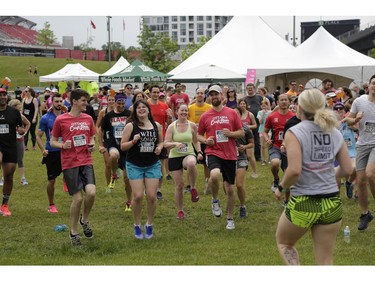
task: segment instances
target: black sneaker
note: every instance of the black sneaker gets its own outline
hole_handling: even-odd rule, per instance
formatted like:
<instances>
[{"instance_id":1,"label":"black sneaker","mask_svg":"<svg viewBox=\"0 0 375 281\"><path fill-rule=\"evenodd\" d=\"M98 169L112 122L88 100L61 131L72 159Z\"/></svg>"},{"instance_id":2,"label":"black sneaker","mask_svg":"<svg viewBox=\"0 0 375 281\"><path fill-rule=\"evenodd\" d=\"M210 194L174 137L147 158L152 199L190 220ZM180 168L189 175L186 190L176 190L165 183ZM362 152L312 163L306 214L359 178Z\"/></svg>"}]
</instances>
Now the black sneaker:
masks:
<instances>
[{"instance_id":1,"label":"black sneaker","mask_svg":"<svg viewBox=\"0 0 375 281\"><path fill-rule=\"evenodd\" d=\"M373 216L370 212L369 210L367 214L361 214L360 218L360 222L358 226L358 230L363 230L367 229L369 222L371 222L373 220Z\"/></svg>"},{"instance_id":2,"label":"black sneaker","mask_svg":"<svg viewBox=\"0 0 375 281\"><path fill-rule=\"evenodd\" d=\"M93 233L90 227L88 222L84 223L82 221L82 216L81 216L79 221L83 229L84 234L86 238L90 238L89 239L93 237Z\"/></svg>"},{"instance_id":3,"label":"black sneaker","mask_svg":"<svg viewBox=\"0 0 375 281\"><path fill-rule=\"evenodd\" d=\"M161 191L157 191L157 198L158 200L162 200L163 199L163 195L162 195Z\"/></svg>"},{"instance_id":4,"label":"black sneaker","mask_svg":"<svg viewBox=\"0 0 375 281\"><path fill-rule=\"evenodd\" d=\"M352 183L348 181L346 181L345 184L346 190L346 194L349 199L351 199L353 196L353 192Z\"/></svg>"},{"instance_id":5,"label":"black sneaker","mask_svg":"<svg viewBox=\"0 0 375 281\"><path fill-rule=\"evenodd\" d=\"M276 193L275 192L278 187L279 183L279 179L274 179L273 183L272 184L271 189L272 193Z\"/></svg>"},{"instance_id":6,"label":"black sneaker","mask_svg":"<svg viewBox=\"0 0 375 281\"><path fill-rule=\"evenodd\" d=\"M80 236L79 234L73 235L71 232L69 235L71 242L72 246L81 246Z\"/></svg>"}]
</instances>

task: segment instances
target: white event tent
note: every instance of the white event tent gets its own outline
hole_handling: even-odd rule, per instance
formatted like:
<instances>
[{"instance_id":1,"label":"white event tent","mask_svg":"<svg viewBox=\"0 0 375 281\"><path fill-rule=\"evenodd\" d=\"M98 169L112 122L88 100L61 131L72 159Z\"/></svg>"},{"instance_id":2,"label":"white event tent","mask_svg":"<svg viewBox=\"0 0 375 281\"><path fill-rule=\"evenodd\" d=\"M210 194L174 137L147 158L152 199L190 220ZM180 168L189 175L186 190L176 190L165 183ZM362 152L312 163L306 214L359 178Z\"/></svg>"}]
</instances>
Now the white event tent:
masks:
<instances>
[{"instance_id":1,"label":"white event tent","mask_svg":"<svg viewBox=\"0 0 375 281\"><path fill-rule=\"evenodd\" d=\"M99 73L94 72L81 65L80 63L75 63L77 64L68 64L66 65L61 69L51 74L39 77L39 82L49 82L70 81L91 81L98 82L99 74Z\"/></svg>"},{"instance_id":2,"label":"white event tent","mask_svg":"<svg viewBox=\"0 0 375 281\"><path fill-rule=\"evenodd\" d=\"M277 74L286 73L318 72L321 73L338 75L349 79L363 81L370 78L375 72L375 59L362 54L347 46L333 36L321 26L318 30L305 41L291 52L280 55L278 60L271 62L264 61L263 65L256 68L257 72L257 76L264 77Z\"/></svg>"},{"instance_id":3,"label":"white event tent","mask_svg":"<svg viewBox=\"0 0 375 281\"><path fill-rule=\"evenodd\" d=\"M253 69L263 65L266 62L274 62L282 54L289 52L295 48L287 42L268 26L260 17L254 16L234 16L228 24L213 37L203 46L187 59L178 66L168 73L171 75L175 75L201 65L206 64L216 65L246 76L247 69Z\"/></svg>"},{"instance_id":4,"label":"white event tent","mask_svg":"<svg viewBox=\"0 0 375 281\"><path fill-rule=\"evenodd\" d=\"M100 75L112 75L117 73L123 70L131 64L122 56L121 56L119 60L109 69L104 73Z\"/></svg>"}]
</instances>

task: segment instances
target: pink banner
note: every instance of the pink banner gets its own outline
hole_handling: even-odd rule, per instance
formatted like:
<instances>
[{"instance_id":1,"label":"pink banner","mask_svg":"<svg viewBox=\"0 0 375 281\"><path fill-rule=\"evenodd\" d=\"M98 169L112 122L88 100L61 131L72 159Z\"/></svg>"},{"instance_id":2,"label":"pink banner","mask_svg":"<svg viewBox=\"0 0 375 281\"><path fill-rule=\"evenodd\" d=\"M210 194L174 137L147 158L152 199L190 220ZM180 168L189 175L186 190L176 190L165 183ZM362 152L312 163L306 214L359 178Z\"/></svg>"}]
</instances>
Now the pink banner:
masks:
<instances>
[{"instance_id":1,"label":"pink banner","mask_svg":"<svg viewBox=\"0 0 375 281\"><path fill-rule=\"evenodd\" d=\"M256 73L256 69L247 69L246 80L246 84L251 83L255 84L253 83L255 83Z\"/></svg>"}]
</instances>

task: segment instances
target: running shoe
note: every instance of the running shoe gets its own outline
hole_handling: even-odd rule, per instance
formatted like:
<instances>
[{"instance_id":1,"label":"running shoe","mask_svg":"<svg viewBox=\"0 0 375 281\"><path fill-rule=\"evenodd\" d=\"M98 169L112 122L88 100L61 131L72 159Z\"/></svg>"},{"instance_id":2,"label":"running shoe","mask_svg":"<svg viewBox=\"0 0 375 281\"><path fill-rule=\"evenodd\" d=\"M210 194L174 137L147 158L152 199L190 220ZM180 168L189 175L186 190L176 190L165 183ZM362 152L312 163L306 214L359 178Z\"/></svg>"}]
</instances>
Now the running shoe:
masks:
<instances>
[{"instance_id":1,"label":"running shoe","mask_svg":"<svg viewBox=\"0 0 375 281\"><path fill-rule=\"evenodd\" d=\"M131 212L132 210L131 205L131 201L127 201L126 204L125 208L125 212Z\"/></svg>"},{"instance_id":2,"label":"running shoe","mask_svg":"<svg viewBox=\"0 0 375 281\"><path fill-rule=\"evenodd\" d=\"M196 188L191 188L191 201L194 202L198 202L199 200L199 198L198 193Z\"/></svg>"},{"instance_id":3,"label":"running shoe","mask_svg":"<svg viewBox=\"0 0 375 281\"><path fill-rule=\"evenodd\" d=\"M28 185L28 183L25 177L22 177L20 181L21 185L26 186L24 185Z\"/></svg>"},{"instance_id":4,"label":"running shoe","mask_svg":"<svg viewBox=\"0 0 375 281\"><path fill-rule=\"evenodd\" d=\"M371 222L373 220L373 216L370 212L369 210L367 214L361 214L360 218L360 222L358 226L358 230L363 230L367 229L369 222Z\"/></svg>"},{"instance_id":5,"label":"running shoe","mask_svg":"<svg viewBox=\"0 0 375 281\"><path fill-rule=\"evenodd\" d=\"M4 217L7 216L11 216L11 213L9 209L8 204L3 204L2 206L1 204L0 211Z\"/></svg>"},{"instance_id":6,"label":"running shoe","mask_svg":"<svg viewBox=\"0 0 375 281\"><path fill-rule=\"evenodd\" d=\"M162 192L160 190L158 191L157 192L157 198L158 200L162 200L163 198Z\"/></svg>"},{"instance_id":7,"label":"running shoe","mask_svg":"<svg viewBox=\"0 0 375 281\"><path fill-rule=\"evenodd\" d=\"M221 217L222 213L222 211L220 207L220 201L218 200L212 200L212 211L213 215L217 217Z\"/></svg>"},{"instance_id":8,"label":"running shoe","mask_svg":"<svg viewBox=\"0 0 375 281\"><path fill-rule=\"evenodd\" d=\"M191 188L190 185L187 185L184 190L185 193L187 193L191 192Z\"/></svg>"},{"instance_id":9,"label":"running shoe","mask_svg":"<svg viewBox=\"0 0 375 281\"><path fill-rule=\"evenodd\" d=\"M349 199L351 199L353 196L353 187L351 182L347 181L345 183L346 190L346 194Z\"/></svg>"},{"instance_id":10,"label":"running shoe","mask_svg":"<svg viewBox=\"0 0 375 281\"><path fill-rule=\"evenodd\" d=\"M233 221L233 219L229 219L228 217L227 222L226 229L231 230L235 229L234 219Z\"/></svg>"},{"instance_id":11,"label":"running shoe","mask_svg":"<svg viewBox=\"0 0 375 281\"><path fill-rule=\"evenodd\" d=\"M140 225L134 225L134 235L136 239L138 239L142 240L143 239L143 235L142 230Z\"/></svg>"},{"instance_id":12,"label":"running shoe","mask_svg":"<svg viewBox=\"0 0 375 281\"><path fill-rule=\"evenodd\" d=\"M256 172L252 172L251 175L251 177L255 179L258 178L258 174Z\"/></svg>"},{"instance_id":13,"label":"running shoe","mask_svg":"<svg viewBox=\"0 0 375 281\"><path fill-rule=\"evenodd\" d=\"M166 177L166 180L169 180L167 181L172 180L172 176L168 174Z\"/></svg>"},{"instance_id":14,"label":"running shoe","mask_svg":"<svg viewBox=\"0 0 375 281\"><path fill-rule=\"evenodd\" d=\"M81 246L80 235L78 234L73 235L72 233L69 233L69 235L71 242L72 246Z\"/></svg>"},{"instance_id":15,"label":"running shoe","mask_svg":"<svg viewBox=\"0 0 375 281\"><path fill-rule=\"evenodd\" d=\"M151 225L146 224L144 228L145 228L145 238L147 239L151 239L153 236L153 226Z\"/></svg>"},{"instance_id":16,"label":"running shoe","mask_svg":"<svg viewBox=\"0 0 375 281\"><path fill-rule=\"evenodd\" d=\"M0 181L0 186L2 187L4 184L4 179L2 177Z\"/></svg>"},{"instance_id":17,"label":"running shoe","mask_svg":"<svg viewBox=\"0 0 375 281\"><path fill-rule=\"evenodd\" d=\"M279 183L279 179L274 179L274 180L271 187L272 192L275 193L275 192L278 187Z\"/></svg>"},{"instance_id":18,"label":"running shoe","mask_svg":"<svg viewBox=\"0 0 375 281\"><path fill-rule=\"evenodd\" d=\"M48 208L48 212L51 213L58 213L58 211L55 205L50 205Z\"/></svg>"},{"instance_id":19,"label":"running shoe","mask_svg":"<svg viewBox=\"0 0 375 281\"><path fill-rule=\"evenodd\" d=\"M88 222L85 222L85 224L82 220L82 216L81 216L79 221L83 229L83 230L85 237L91 239L93 237L93 233L91 228L90 227Z\"/></svg>"},{"instance_id":20,"label":"running shoe","mask_svg":"<svg viewBox=\"0 0 375 281\"><path fill-rule=\"evenodd\" d=\"M247 216L247 211L246 206L240 206L239 211L240 218L246 218Z\"/></svg>"},{"instance_id":21,"label":"running shoe","mask_svg":"<svg viewBox=\"0 0 375 281\"><path fill-rule=\"evenodd\" d=\"M185 215L183 210L179 210L177 216L178 219L184 219L184 217Z\"/></svg>"},{"instance_id":22,"label":"running shoe","mask_svg":"<svg viewBox=\"0 0 375 281\"><path fill-rule=\"evenodd\" d=\"M108 186L110 189L114 189L115 187L116 182L118 178L117 175L118 174L113 174L111 178L110 182Z\"/></svg>"}]
</instances>

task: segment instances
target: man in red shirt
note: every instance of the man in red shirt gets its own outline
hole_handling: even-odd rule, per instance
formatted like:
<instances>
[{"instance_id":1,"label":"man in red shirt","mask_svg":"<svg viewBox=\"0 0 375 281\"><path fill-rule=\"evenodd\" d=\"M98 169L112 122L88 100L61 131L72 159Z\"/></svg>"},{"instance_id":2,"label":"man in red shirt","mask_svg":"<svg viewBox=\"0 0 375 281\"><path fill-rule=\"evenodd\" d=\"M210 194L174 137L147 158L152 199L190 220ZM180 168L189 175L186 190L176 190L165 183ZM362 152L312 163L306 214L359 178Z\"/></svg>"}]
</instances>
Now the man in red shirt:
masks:
<instances>
[{"instance_id":1,"label":"man in red shirt","mask_svg":"<svg viewBox=\"0 0 375 281\"><path fill-rule=\"evenodd\" d=\"M87 107L89 94L85 91L80 89L76 89L71 92L71 99L72 107L70 112L65 114L59 115L56 119L52 131L51 146L57 148L61 148L61 163L64 176L69 193L72 197L71 212L70 210L71 225L70 238L73 246L77 246L81 245L80 237L78 231L78 220L83 228L84 235L88 238L92 238L93 234L88 222L88 218L95 200L96 193L96 189L92 158L91 154L94 149L96 131L92 117L84 113ZM83 212L79 218L82 202L84 201Z\"/></svg>"},{"instance_id":2,"label":"man in red shirt","mask_svg":"<svg viewBox=\"0 0 375 281\"><path fill-rule=\"evenodd\" d=\"M182 86L180 83L176 83L175 86L175 93L171 96L170 101L170 106L174 115L175 118L177 118L176 110L178 106L178 105L183 103L189 105L190 101L189 97L186 93L182 92Z\"/></svg>"},{"instance_id":3,"label":"man in red shirt","mask_svg":"<svg viewBox=\"0 0 375 281\"><path fill-rule=\"evenodd\" d=\"M218 196L220 172L222 174L227 200L227 223L226 228L230 230L235 228L233 216L235 199L234 186L236 170L237 153L235 139L245 136L241 121L235 110L222 105L223 96L221 87L217 85L213 85L209 89L208 93L212 102L212 107L200 116L198 127L198 140L202 143L206 144L205 152L207 156L207 162L210 173L210 177L208 183L209 188L212 190L212 212L215 217L221 217L222 213Z\"/></svg>"},{"instance_id":4,"label":"man in red shirt","mask_svg":"<svg viewBox=\"0 0 375 281\"><path fill-rule=\"evenodd\" d=\"M278 173L280 168L281 160L281 153L280 149L282 145L284 138L284 128L287 121L295 115L292 111L289 110L289 106L290 102L287 94L280 94L278 103L279 107L277 111L275 111L268 116L265 123L263 135L264 139L269 145L269 156L271 163L271 171L273 175L274 179L272 186L272 193L277 189L279 182L279 178ZM268 134L271 129L272 131L272 136L270 139Z\"/></svg>"},{"instance_id":5,"label":"man in red shirt","mask_svg":"<svg viewBox=\"0 0 375 281\"><path fill-rule=\"evenodd\" d=\"M151 113L155 121L157 122L162 126L163 138L165 137L166 130L167 126L171 123L172 119L172 111L167 104L160 101L159 100L160 89L158 85L154 85L149 88L150 94L150 99L148 99L148 103L151 109ZM168 156L167 149L164 147L159 155L159 158L161 162L162 173L162 177L159 182L159 185L157 193L157 197L160 201L162 198L161 187L163 178L166 173L166 168Z\"/></svg>"}]
</instances>

